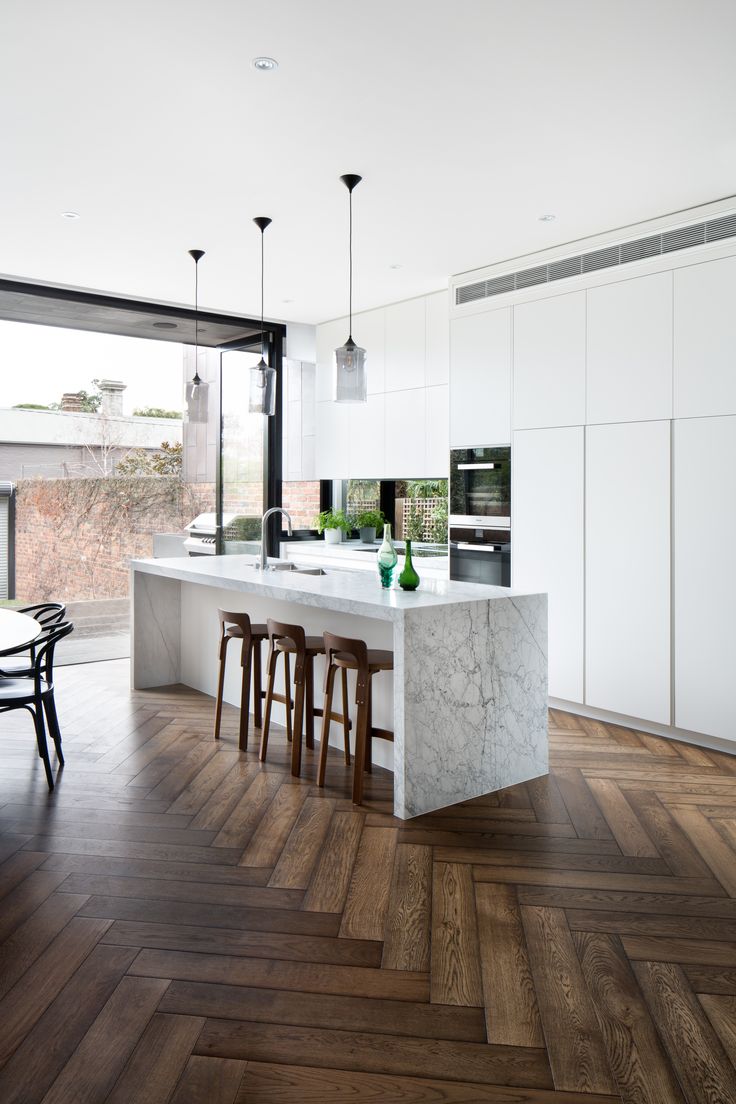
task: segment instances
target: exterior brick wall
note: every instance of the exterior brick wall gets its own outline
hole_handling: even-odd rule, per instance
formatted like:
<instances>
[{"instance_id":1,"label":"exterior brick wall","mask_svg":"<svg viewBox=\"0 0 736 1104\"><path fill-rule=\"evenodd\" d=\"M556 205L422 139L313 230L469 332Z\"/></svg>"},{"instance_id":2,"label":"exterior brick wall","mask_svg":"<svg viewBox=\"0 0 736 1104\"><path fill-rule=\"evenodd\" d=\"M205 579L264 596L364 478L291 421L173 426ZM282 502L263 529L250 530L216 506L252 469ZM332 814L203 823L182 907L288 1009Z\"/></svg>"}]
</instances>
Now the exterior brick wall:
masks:
<instances>
[{"instance_id":1,"label":"exterior brick wall","mask_svg":"<svg viewBox=\"0 0 736 1104\"><path fill-rule=\"evenodd\" d=\"M208 484L188 485L173 477L117 478L91 479L35 479L18 481L16 493L16 597L23 601L62 600L127 597L129 584L128 567L131 558L152 556L152 535L157 532L178 532L199 513L214 508L214 487Z\"/></svg>"},{"instance_id":2,"label":"exterior brick wall","mask_svg":"<svg viewBox=\"0 0 736 1104\"><path fill-rule=\"evenodd\" d=\"M291 516L294 529L309 529L314 528L314 519L320 511L320 481L303 481L295 482L283 481L282 486L282 506Z\"/></svg>"}]
</instances>

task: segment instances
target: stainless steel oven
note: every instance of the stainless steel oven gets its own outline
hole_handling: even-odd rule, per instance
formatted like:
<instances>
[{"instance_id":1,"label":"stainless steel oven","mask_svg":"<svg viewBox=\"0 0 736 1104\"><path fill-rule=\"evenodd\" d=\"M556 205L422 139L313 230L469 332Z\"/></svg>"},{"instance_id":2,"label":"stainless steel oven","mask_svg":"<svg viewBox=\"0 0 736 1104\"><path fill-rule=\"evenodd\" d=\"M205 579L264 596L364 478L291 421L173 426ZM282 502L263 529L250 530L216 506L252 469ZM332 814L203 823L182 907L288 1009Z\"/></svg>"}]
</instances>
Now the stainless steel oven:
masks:
<instances>
[{"instance_id":1,"label":"stainless steel oven","mask_svg":"<svg viewBox=\"0 0 736 1104\"><path fill-rule=\"evenodd\" d=\"M503 446L452 450L450 468L450 525L473 527L490 526L508 529L511 523L511 476L510 447Z\"/></svg>"},{"instance_id":2,"label":"stainless steel oven","mask_svg":"<svg viewBox=\"0 0 736 1104\"><path fill-rule=\"evenodd\" d=\"M450 564L450 578L458 581L488 584L507 587L511 585L511 532L509 528L475 527L451 525L449 546Z\"/></svg>"}]
</instances>

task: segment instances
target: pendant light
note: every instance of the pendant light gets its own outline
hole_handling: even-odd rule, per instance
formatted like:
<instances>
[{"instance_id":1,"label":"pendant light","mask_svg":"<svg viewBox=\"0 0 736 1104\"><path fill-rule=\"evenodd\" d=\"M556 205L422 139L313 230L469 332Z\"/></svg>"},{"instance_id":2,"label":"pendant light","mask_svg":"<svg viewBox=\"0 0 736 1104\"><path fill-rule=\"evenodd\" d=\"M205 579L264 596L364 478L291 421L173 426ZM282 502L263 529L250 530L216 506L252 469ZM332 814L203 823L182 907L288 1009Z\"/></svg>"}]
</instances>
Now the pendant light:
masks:
<instances>
[{"instance_id":1,"label":"pendant light","mask_svg":"<svg viewBox=\"0 0 736 1104\"><path fill-rule=\"evenodd\" d=\"M201 258L205 255L203 250L195 249L189 251L189 255L193 258L195 265L195 337L194 376L186 385L186 409L185 416L187 421L193 423L206 423L208 419L208 383L201 380L198 371L198 264Z\"/></svg>"},{"instance_id":2,"label":"pendant light","mask_svg":"<svg viewBox=\"0 0 736 1104\"><path fill-rule=\"evenodd\" d=\"M259 228L261 232L261 358L259 364L250 369L249 402L249 412L272 416L275 412L276 386L276 370L268 365L265 360L264 303L264 231L273 221L267 217L257 217L252 220Z\"/></svg>"},{"instance_id":3,"label":"pendant light","mask_svg":"<svg viewBox=\"0 0 736 1104\"><path fill-rule=\"evenodd\" d=\"M366 350L356 345L352 337L352 193L357 184L361 182L362 176L347 173L340 178L349 191L349 335L346 343L335 350L335 401L345 403L362 403L367 401L367 385L365 364L366 360Z\"/></svg>"}]
</instances>

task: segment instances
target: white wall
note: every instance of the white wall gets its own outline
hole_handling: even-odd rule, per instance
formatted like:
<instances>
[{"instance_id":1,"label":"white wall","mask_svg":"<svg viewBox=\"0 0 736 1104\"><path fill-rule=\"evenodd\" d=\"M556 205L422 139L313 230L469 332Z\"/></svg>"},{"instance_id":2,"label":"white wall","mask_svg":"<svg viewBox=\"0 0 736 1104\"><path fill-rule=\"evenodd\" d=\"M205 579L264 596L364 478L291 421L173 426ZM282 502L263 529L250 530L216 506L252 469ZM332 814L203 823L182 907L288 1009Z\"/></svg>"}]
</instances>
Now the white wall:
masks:
<instances>
[{"instance_id":1,"label":"white wall","mask_svg":"<svg viewBox=\"0 0 736 1104\"><path fill-rule=\"evenodd\" d=\"M165 439L172 443L182 441L182 420L126 417L104 417L97 414L60 411L47 411L0 409L0 441L13 444L47 444L77 446L83 445L98 446L103 440L121 448L158 448Z\"/></svg>"}]
</instances>

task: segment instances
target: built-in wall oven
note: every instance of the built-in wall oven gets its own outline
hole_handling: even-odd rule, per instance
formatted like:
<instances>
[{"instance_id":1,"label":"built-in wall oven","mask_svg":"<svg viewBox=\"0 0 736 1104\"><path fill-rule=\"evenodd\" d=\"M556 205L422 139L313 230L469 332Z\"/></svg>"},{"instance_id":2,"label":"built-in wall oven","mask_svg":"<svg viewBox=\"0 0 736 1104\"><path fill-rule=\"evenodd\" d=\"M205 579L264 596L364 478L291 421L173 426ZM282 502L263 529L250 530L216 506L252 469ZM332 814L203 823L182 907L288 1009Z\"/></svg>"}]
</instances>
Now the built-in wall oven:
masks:
<instances>
[{"instance_id":1,"label":"built-in wall oven","mask_svg":"<svg viewBox=\"0 0 736 1104\"><path fill-rule=\"evenodd\" d=\"M511 585L511 473L510 450L509 446L488 446L484 447L452 450L450 469L450 516L449 521L450 579L504 586Z\"/></svg>"}]
</instances>

